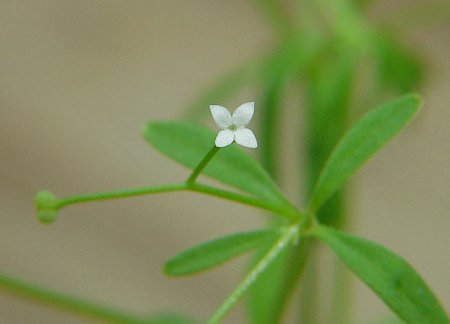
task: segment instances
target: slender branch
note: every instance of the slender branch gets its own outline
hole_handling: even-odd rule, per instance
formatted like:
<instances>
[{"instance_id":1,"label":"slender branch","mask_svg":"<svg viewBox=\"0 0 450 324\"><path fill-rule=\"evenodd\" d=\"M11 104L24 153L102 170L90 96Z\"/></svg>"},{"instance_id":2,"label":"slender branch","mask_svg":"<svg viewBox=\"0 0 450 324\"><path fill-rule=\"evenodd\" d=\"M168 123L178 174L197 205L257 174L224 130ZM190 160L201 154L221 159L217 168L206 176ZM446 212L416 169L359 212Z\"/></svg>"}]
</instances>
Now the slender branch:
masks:
<instances>
[{"instance_id":1,"label":"slender branch","mask_svg":"<svg viewBox=\"0 0 450 324\"><path fill-rule=\"evenodd\" d=\"M63 309L75 312L105 321L110 321L116 323L145 323L145 320L134 315L125 313L119 310L103 306L89 301L64 294L40 287L40 286L0 273L0 288L5 289L9 291L32 299L41 302Z\"/></svg>"},{"instance_id":2,"label":"slender branch","mask_svg":"<svg viewBox=\"0 0 450 324\"><path fill-rule=\"evenodd\" d=\"M59 209L66 206L74 204L90 202L103 200L107 200L162 193L177 191L192 191L202 193L209 195L255 207L273 212L291 220L295 220L299 218L299 214L291 209L267 201L233 192L197 183L187 184L189 183L177 183L173 184L168 184L157 186L153 186L129 189L118 191L99 193L94 193L68 197L59 199L56 208Z\"/></svg>"},{"instance_id":3,"label":"slender branch","mask_svg":"<svg viewBox=\"0 0 450 324\"><path fill-rule=\"evenodd\" d=\"M268 252L255 266L247 275L241 283L217 310L208 321L207 324L214 324L219 322L226 314L239 300L242 296L258 277L271 263L287 246L295 237L298 233L299 229L297 225L291 225L284 233Z\"/></svg>"},{"instance_id":4,"label":"slender branch","mask_svg":"<svg viewBox=\"0 0 450 324\"><path fill-rule=\"evenodd\" d=\"M303 278L307 262L309 259L311 244L311 239L307 237L301 237L298 245L294 246L290 249L289 261L286 267L285 272L286 275L284 280L280 282L281 288L279 295L280 297L274 302L277 304L275 308L279 310L273 316L273 323L283 323L283 317L285 314L284 310L285 310L293 294L299 283Z\"/></svg>"},{"instance_id":5,"label":"slender branch","mask_svg":"<svg viewBox=\"0 0 450 324\"><path fill-rule=\"evenodd\" d=\"M137 196L177 191L191 191L198 192L237 202L273 212L282 216L292 222L298 221L303 215L286 200L286 204L282 204L261 199L254 197L220 189L202 184L196 183L196 179L209 162L219 150L219 147L213 146L212 148L199 163L188 178L184 183L167 184L156 186L143 187L110 192L85 194L58 199L54 198L57 202L51 206L51 210L56 212L59 209L68 205L95 201L116 199Z\"/></svg>"},{"instance_id":6,"label":"slender branch","mask_svg":"<svg viewBox=\"0 0 450 324\"><path fill-rule=\"evenodd\" d=\"M196 179L209 162L219 150L220 148L214 145L212 148L200 162L195 168L191 174L185 182L189 185L194 183Z\"/></svg>"},{"instance_id":7,"label":"slender branch","mask_svg":"<svg viewBox=\"0 0 450 324\"><path fill-rule=\"evenodd\" d=\"M87 202L103 200L107 200L123 198L137 196L167 192L176 191L186 190L186 183L177 183L175 184L166 184L158 186L153 186L137 188L129 189L118 191L86 194L59 199L57 206L58 209L68 205Z\"/></svg>"},{"instance_id":8,"label":"slender branch","mask_svg":"<svg viewBox=\"0 0 450 324\"><path fill-rule=\"evenodd\" d=\"M157 186L153 186L129 189L111 192L85 194L61 199L59 199L56 208L59 209L65 206L72 204L94 201L115 199L136 196L176 191L190 190L198 176L212 158L218 152L219 148L215 146L213 147L194 169L190 176L188 178L185 183L167 184Z\"/></svg>"}]
</instances>

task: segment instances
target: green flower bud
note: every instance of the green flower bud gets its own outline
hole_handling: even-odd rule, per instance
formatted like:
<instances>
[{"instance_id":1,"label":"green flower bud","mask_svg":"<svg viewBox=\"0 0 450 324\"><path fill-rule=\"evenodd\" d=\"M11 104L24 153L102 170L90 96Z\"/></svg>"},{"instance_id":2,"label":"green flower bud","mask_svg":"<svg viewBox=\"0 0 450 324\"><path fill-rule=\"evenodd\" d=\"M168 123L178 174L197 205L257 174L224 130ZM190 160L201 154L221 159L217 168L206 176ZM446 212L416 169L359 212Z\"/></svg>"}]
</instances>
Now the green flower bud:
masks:
<instances>
[{"instance_id":1,"label":"green flower bud","mask_svg":"<svg viewBox=\"0 0 450 324\"><path fill-rule=\"evenodd\" d=\"M34 200L34 204L38 211L40 210L49 209L55 209L57 208L58 200L50 191L40 191L35 195Z\"/></svg>"},{"instance_id":2,"label":"green flower bud","mask_svg":"<svg viewBox=\"0 0 450 324\"><path fill-rule=\"evenodd\" d=\"M56 219L59 207L58 206L59 201L51 192L47 191L40 191L35 195L34 199L34 203L37 210L37 216L39 221L43 223L51 223Z\"/></svg>"},{"instance_id":3,"label":"green flower bud","mask_svg":"<svg viewBox=\"0 0 450 324\"><path fill-rule=\"evenodd\" d=\"M54 209L47 209L43 210L39 210L37 213L38 220L43 223L47 223L45 224L51 223L56 219L58 212L58 210Z\"/></svg>"}]
</instances>

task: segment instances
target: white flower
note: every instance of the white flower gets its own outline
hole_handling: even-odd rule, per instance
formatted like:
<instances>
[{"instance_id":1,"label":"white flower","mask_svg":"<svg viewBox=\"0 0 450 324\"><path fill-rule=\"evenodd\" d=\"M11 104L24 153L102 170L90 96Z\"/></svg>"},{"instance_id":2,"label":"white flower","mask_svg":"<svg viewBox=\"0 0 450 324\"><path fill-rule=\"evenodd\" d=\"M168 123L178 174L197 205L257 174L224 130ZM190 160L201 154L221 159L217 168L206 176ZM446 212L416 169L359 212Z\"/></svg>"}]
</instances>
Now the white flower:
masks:
<instances>
[{"instance_id":1,"label":"white flower","mask_svg":"<svg viewBox=\"0 0 450 324\"><path fill-rule=\"evenodd\" d=\"M257 141L253 132L249 129L245 127L248 124L252 117L254 112L254 102L249 102L241 105L231 114L226 108L218 105L210 105L210 110L213 118L218 127L222 129L218 134L215 140L215 145L218 147L224 147L230 145L234 141L239 144L246 147L253 148L257 148Z\"/></svg>"}]
</instances>

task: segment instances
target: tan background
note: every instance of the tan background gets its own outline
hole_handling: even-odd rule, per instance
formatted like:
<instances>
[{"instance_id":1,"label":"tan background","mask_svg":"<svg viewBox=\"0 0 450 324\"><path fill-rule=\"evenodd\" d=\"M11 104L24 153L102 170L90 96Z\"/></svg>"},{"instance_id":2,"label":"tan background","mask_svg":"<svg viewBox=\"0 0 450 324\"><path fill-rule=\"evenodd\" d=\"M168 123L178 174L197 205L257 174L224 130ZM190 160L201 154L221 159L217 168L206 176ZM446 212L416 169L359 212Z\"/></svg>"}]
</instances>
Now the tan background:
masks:
<instances>
[{"instance_id":1,"label":"tan background","mask_svg":"<svg viewBox=\"0 0 450 324\"><path fill-rule=\"evenodd\" d=\"M237 284L242 270L243 258L221 269L186 279L167 279L160 272L163 261L189 245L234 231L258 228L266 218L248 208L193 194L171 194L104 203L80 205L64 209L56 223L46 227L36 222L31 199L37 190L49 189L60 196L177 181L186 176L186 171L148 147L140 138L139 129L147 120L176 119L188 103L215 78L260 50L269 47L273 34L251 1L41 1L3 1L0 7L0 270L75 295L142 314L148 314L167 309L179 310L200 318L206 318ZM415 27L408 37L428 56L433 74L423 92L427 103L418 120L364 168L355 179L354 212L356 218L352 232L366 236L391 248L411 262L441 299L446 308L450 310L450 126L450 60L449 24L427 24L423 28ZM51 309L0 291L0 323L88 323L87 319ZM356 288L355 318L359 321L374 320L390 313L367 288L358 283ZM228 319L228 323L238 323L242 320L237 310ZM379 4L376 11L384 15L387 11ZM235 105L252 98L243 97L236 100Z\"/></svg>"}]
</instances>

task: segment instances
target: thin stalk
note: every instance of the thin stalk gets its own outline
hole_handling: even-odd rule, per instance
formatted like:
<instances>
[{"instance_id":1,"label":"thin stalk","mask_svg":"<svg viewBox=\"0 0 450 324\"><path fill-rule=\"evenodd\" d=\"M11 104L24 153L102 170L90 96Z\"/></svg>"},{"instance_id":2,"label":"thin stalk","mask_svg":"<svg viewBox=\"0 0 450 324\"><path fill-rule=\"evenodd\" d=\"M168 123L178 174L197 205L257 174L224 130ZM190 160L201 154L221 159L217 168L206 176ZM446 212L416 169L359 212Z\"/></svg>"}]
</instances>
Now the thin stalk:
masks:
<instances>
[{"instance_id":1,"label":"thin stalk","mask_svg":"<svg viewBox=\"0 0 450 324\"><path fill-rule=\"evenodd\" d=\"M196 179L209 162L219 150L220 148L214 145L212 148L205 156L195 168L191 174L185 182L189 185L194 183Z\"/></svg>"},{"instance_id":2,"label":"thin stalk","mask_svg":"<svg viewBox=\"0 0 450 324\"><path fill-rule=\"evenodd\" d=\"M332 294L332 304L331 315L336 324L343 324L351 322L351 305L352 297L351 284L352 276L348 269L340 260L336 258L333 265L333 280L334 284ZM345 189L340 190L334 200L335 211L341 214L337 219L338 221L331 225L342 230L349 227L350 220L348 216L347 208L345 199L348 195L348 184Z\"/></svg>"},{"instance_id":3,"label":"thin stalk","mask_svg":"<svg viewBox=\"0 0 450 324\"><path fill-rule=\"evenodd\" d=\"M217 310L208 321L207 324L211 324L218 323L226 314L239 300L242 296L255 281L258 277L271 263L288 245L295 237L298 233L298 225L293 225L287 229L279 239L268 252L254 267L234 291Z\"/></svg>"},{"instance_id":4,"label":"thin stalk","mask_svg":"<svg viewBox=\"0 0 450 324\"><path fill-rule=\"evenodd\" d=\"M153 194L178 191L192 191L201 193L259 208L264 210L268 210L277 214L281 215L290 220L297 220L303 215L299 212L292 209L277 205L264 200L221 189L198 183L186 184L188 183L176 183L174 184L167 184L163 185L129 189L118 191L99 193L86 194L59 199L57 206L58 209L69 205L96 201L116 199Z\"/></svg>"},{"instance_id":5,"label":"thin stalk","mask_svg":"<svg viewBox=\"0 0 450 324\"><path fill-rule=\"evenodd\" d=\"M282 285L277 303L276 309L281 310L276 313L272 319L274 323L283 323L283 311L286 307L291 297L299 282L303 279L304 273L311 249L311 239L306 237L302 237L298 245L291 248L289 260L286 271L286 275Z\"/></svg>"},{"instance_id":6,"label":"thin stalk","mask_svg":"<svg viewBox=\"0 0 450 324\"><path fill-rule=\"evenodd\" d=\"M9 291L32 299L41 302L63 309L79 313L87 316L105 321L117 323L144 323L145 320L134 315L123 312L119 310L107 307L88 301L50 290L4 274L0 274L0 287Z\"/></svg>"},{"instance_id":7,"label":"thin stalk","mask_svg":"<svg viewBox=\"0 0 450 324\"><path fill-rule=\"evenodd\" d=\"M345 130L351 104L355 64L358 58L352 51L348 43L344 48L336 48L336 55L324 54L318 64L312 66L308 79L307 91L308 95L307 100L308 109L306 114L308 125L306 136L307 160L305 172L307 176L306 191L309 196L312 194L319 175L330 153ZM306 217L306 224L316 218L322 223L339 228L345 221L344 202L346 198L343 191L337 193L323 205L317 213L309 211ZM303 288L303 298L299 323L316 323L318 318L317 309L313 306L319 303L319 296L315 291L318 286L318 277L314 268L310 277L306 280L307 286ZM317 262L313 257L311 267L317 267Z\"/></svg>"},{"instance_id":8,"label":"thin stalk","mask_svg":"<svg viewBox=\"0 0 450 324\"><path fill-rule=\"evenodd\" d=\"M102 200L106 200L153 194L176 191L191 191L198 192L214 196L270 211L280 215L293 222L297 221L303 216L298 210L288 203L284 205L229 191L197 183L196 179L214 156L219 151L220 147L214 146L212 148L198 164L184 183L167 184L163 185L129 189L118 191L86 194L59 199L55 207L57 210L68 205Z\"/></svg>"},{"instance_id":9,"label":"thin stalk","mask_svg":"<svg viewBox=\"0 0 450 324\"><path fill-rule=\"evenodd\" d=\"M277 154L280 139L279 134L280 127L279 118L281 111L285 86L299 66L303 64L305 54L303 43L296 37L292 37L280 46L261 71L261 97L259 106L262 114L261 126L264 131L261 139L261 158L263 166L273 179L278 180L279 158ZM253 286L249 300L249 312L253 322L270 323L275 323L275 319L281 317L285 305L292 290L291 277L297 270L291 272L292 268L297 262L299 257L296 253L298 247L293 247L288 249L277 258ZM265 282L276 279L277 285L270 285ZM277 226L277 221L270 221L270 226ZM258 253L263 255L267 252L263 250Z\"/></svg>"},{"instance_id":10,"label":"thin stalk","mask_svg":"<svg viewBox=\"0 0 450 324\"><path fill-rule=\"evenodd\" d=\"M157 186L151 186L138 188L128 189L118 191L98 193L93 193L74 196L59 199L59 202L57 206L58 209L69 205L88 202L104 200L109 200L116 199L153 194L176 191L186 190L186 183L177 183L175 184L168 184Z\"/></svg>"}]
</instances>

